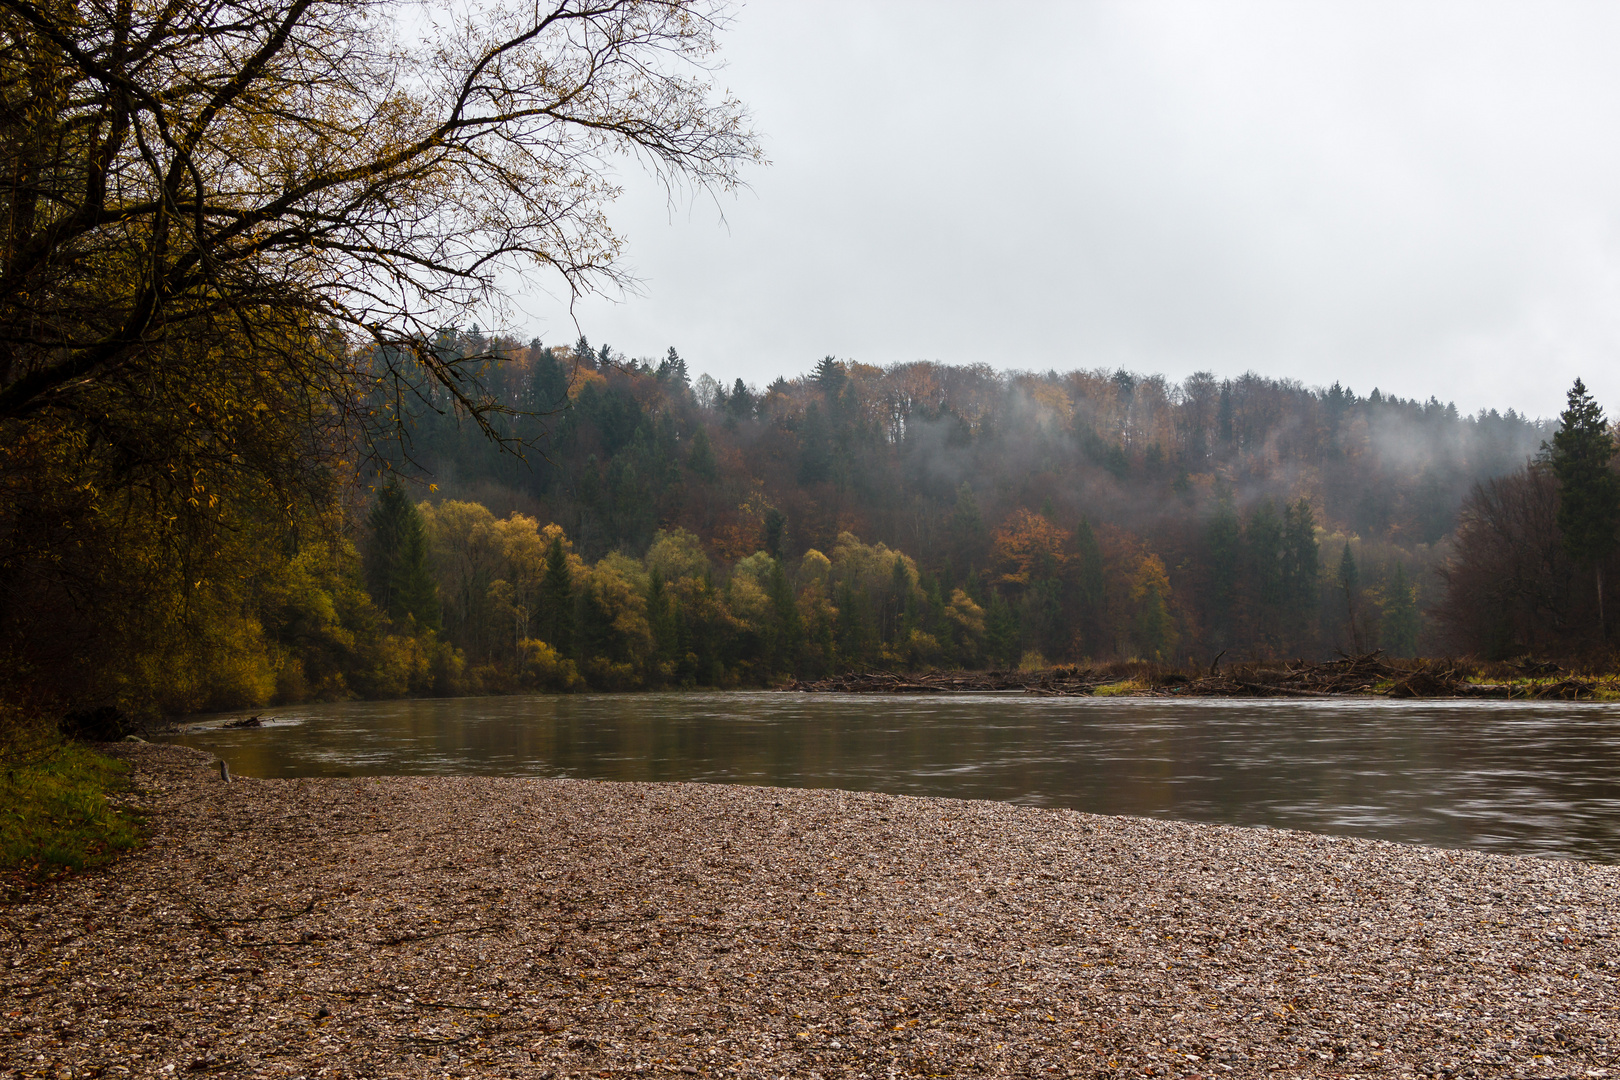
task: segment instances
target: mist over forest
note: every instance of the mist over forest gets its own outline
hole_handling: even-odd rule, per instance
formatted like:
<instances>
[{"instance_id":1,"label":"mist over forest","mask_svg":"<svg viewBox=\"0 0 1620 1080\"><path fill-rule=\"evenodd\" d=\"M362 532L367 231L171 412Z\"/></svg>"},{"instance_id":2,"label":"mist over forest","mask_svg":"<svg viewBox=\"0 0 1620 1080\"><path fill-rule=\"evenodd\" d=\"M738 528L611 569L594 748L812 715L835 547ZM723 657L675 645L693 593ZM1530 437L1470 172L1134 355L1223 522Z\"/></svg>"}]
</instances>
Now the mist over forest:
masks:
<instances>
[{"instance_id":1,"label":"mist over forest","mask_svg":"<svg viewBox=\"0 0 1620 1080\"><path fill-rule=\"evenodd\" d=\"M1196 375L1178 384L1121 370L1024 373L922 362L880 368L826 357L801 375L759 387L693 376L678 352L638 361L580 339L570 346L523 345L473 334L445 336L438 346L458 355L499 355L483 372L492 396L530 414L505 420L501 433L530 447L521 455L499 451L441 395L411 411L409 443L392 465L433 485L431 504L475 504L498 519L515 514L558 529L581 559L640 559L671 535L689 536L719 574L761 553L778 562L801 607L825 603L833 626L818 646L777 671L815 674L843 665L1033 665L1128 657L1207 664L1214 656L1316 659L1379 648L1401 657L1462 646L1434 610L1444 592L1440 575L1464 500L1478 483L1515 472L1537 453L1556 425L1508 411L1462 416L1451 404L1261 378ZM477 587L444 588L447 634L476 651L492 616ZM835 566L832 584L817 581L817 560L876 544L904 570L861 574ZM514 576L498 561L482 571L487 582ZM979 614L952 619L952 597ZM441 562L466 563L466 553L443 552Z\"/></svg>"},{"instance_id":2,"label":"mist over forest","mask_svg":"<svg viewBox=\"0 0 1620 1080\"><path fill-rule=\"evenodd\" d=\"M0 76L0 201L0 724L104 706L149 716L270 702L539 689L770 686L847 670L1026 668L1135 660L1183 668L1352 654L1607 657L1620 511L1612 438L1596 402L1571 396L1570 424L1400 397L1401 388L1199 373L1178 382L1127 370L1020 371L1014 343L965 365L805 356L801 373L760 386L715 381L677 353L634 360L603 344L508 340L467 329L541 269L580 299L630 284L610 215L615 164L634 156L673 191L728 194L767 159L747 105L711 82L722 17L692 16L691 4L563 5L524 30L527 9L437 29L431 41L390 6L259 7L241 20L185 3L166 8L13 11Z\"/></svg>"}]
</instances>

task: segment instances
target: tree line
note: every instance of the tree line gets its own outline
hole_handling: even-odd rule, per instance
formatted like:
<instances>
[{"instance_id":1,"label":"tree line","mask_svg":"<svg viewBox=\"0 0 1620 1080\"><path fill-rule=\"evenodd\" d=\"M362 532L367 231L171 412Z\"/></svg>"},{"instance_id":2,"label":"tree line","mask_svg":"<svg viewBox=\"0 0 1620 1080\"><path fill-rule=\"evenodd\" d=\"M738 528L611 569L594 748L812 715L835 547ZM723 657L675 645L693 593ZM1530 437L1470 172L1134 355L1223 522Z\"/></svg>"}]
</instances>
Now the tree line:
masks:
<instances>
[{"instance_id":1,"label":"tree line","mask_svg":"<svg viewBox=\"0 0 1620 1080\"><path fill-rule=\"evenodd\" d=\"M814 674L832 666L969 663L988 666L1130 657L1205 664L1217 657L1308 658L1379 648L1398 655L1448 649L1447 626L1432 615L1444 592L1438 569L1469 487L1521 465L1552 431L1513 412L1465 417L1447 405L1262 379L1195 376L1181 384L1124 372L1000 373L987 368L911 363L880 369L826 357L799 378L780 378L764 389L691 376L678 351L639 361L578 339L572 346L519 345L475 333L441 335L441 348L503 355L484 374L533 413L507 431L536 449L525 457L493 453L447 406L419 409L411 450L394 464L432 477L442 500L470 502L560 528L583 559L642 555L670 528L698 538L723 584L734 566L760 553L778 561L795 597L801 561L852 538L886 546L914 566L921 597L905 625L922 635L918 650L897 650L885 623L843 614L836 593L825 596L851 634L787 664L777 652L773 675ZM964 640L945 613L957 593L985 614L986 633ZM445 631L463 648L475 640L475 617Z\"/></svg>"},{"instance_id":2,"label":"tree line","mask_svg":"<svg viewBox=\"0 0 1620 1080\"><path fill-rule=\"evenodd\" d=\"M434 349L434 330L503 306L502 283L546 273L576 294L624 283L619 240L607 221L610 164L632 156L670 185L723 193L762 157L744 105L714 88L711 67L727 11L719 0L494 2L463 19L355 0L177 0L159 5L0 2L0 724L96 703L165 711L266 698L289 657L362 650L350 666L353 692L383 692L414 643L387 629L352 571L355 468L404 435L411 402L449 399L462 420L492 436L507 407L470 375L479 358Z\"/></svg>"},{"instance_id":3,"label":"tree line","mask_svg":"<svg viewBox=\"0 0 1620 1080\"><path fill-rule=\"evenodd\" d=\"M1559 448L1562 431L1510 411L1463 416L1448 404L1256 377L1167 379L1124 371L1002 372L988 363L869 365L830 357L763 387L693 375L679 352L633 359L605 346L527 343L463 328L498 305L503 276L542 266L579 292L620 281L603 165L630 149L668 178L724 191L760 153L741 104L715 94L705 71L724 12L700 1L498 5L422 44L400 31L394 7L339 1L218 6L182 0L158 7L0 5L0 701L41 714L100 702L168 713L311 696L462 692L484 686L751 685L840 665L1015 664L1129 656L1202 664L1218 656L1323 656L1335 650L1553 650L1607 641L1614 554L1595 494L1611 460Z\"/></svg>"},{"instance_id":4,"label":"tree line","mask_svg":"<svg viewBox=\"0 0 1620 1080\"><path fill-rule=\"evenodd\" d=\"M1434 613L1454 649L1493 659L1529 656L1578 659L1601 666L1612 664L1613 599L1605 594L1620 568L1620 473L1616 473L1616 442L1612 428L1581 380L1574 382L1556 431L1533 458L1509 473L1477 484L1464 502L1450 558L1438 569L1445 589Z\"/></svg>"},{"instance_id":5,"label":"tree line","mask_svg":"<svg viewBox=\"0 0 1620 1080\"><path fill-rule=\"evenodd\" d=\"M43 673L99 638L97 673L76 683L83 692L173 712L277 700L512 690L764 685L846 669L1041 665L1132 657L1200 667L1221 658L1314 658L1378 648L1399 656L1452 647L1448 585L1462 565L1446 555L1459 508L1466 528L1476 499L1454 489L1507 484L1551 429L1511 413L1464 417L1448 406L1259 379L1165 381L1121 372L1019 373L918 364L879 369L829 358L762 391L691 376L674 348L656 360L631 360L583 341L559 349L441 331L434 348L473 357L482 392L511 402L493 442L450 395L423 394L403 417L408 437L347 480L330 468L323 486L298 488L298 504L223 498L220 523L178 563L165 558L161 535L119 534L113 519L73 519L79 546L39 543L55 560L31 584L56 597L76 576L96 600L95 619L35 615L18 654ZM363 370L396 362L361 355L348 361Z\"/></svg>"}]
</instances>

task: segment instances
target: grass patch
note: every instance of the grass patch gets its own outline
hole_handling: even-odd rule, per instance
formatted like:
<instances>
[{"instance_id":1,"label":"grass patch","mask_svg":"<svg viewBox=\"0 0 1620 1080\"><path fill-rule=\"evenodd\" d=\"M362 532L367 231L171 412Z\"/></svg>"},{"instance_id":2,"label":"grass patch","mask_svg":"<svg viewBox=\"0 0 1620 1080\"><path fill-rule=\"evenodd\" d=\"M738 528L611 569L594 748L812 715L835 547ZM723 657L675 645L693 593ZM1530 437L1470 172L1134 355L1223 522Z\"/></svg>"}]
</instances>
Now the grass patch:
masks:
<instances>
[{"instance_id":1,"label":"grass patch","mask_svg":"<svg viewBox=\"0 0 1620 1080\"><path fill-rule=\"evenodd\" d=\"M1121 681L1097 686L1093 693L1097 696L1126 696L1146 691L1149 687L1145 681L1137 679L1126 679Z\"/></svg>"},{"instance_id":2,"label":"grass patch","mask_svg":"<svg viewBox=\"0 0 1620 1080\"><path fill-rule=\"evenodd\" d=\"M58 743L35 751L25 759L13 759L0 766L0 883L0 894L15 894L19 889L68 872L101 865L140 843L142 832L139 814L110 800L108 795L128 788L128 765L75 743Z\"/></svg>"}]
</instances>

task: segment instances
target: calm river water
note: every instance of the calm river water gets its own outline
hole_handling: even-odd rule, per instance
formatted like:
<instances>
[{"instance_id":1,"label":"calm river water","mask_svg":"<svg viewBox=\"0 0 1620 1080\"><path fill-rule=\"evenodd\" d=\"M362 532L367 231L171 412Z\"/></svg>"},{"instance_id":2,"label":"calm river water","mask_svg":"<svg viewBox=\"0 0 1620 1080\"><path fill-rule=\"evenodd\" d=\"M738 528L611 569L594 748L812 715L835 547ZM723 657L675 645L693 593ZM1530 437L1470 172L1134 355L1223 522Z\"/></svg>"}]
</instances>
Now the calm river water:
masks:
<instances>
[{"instance_id":1,"label":"calm river water","mask_svg":"<svg viewBox=\"0 0 1620 1080\"><path fill-rule=\"evenodd\" d=\"M1620 706L1556 703L1040 698L998 694L914 697L736 693L614 696L514 697L329 704L278 709L261 729L219 730L218 720L195 723L174 740L218 754L240 775L262 777L467 774L831 787L901 794L993 799L1098 812L1289 828L1435 845L1620 862Z\"/></svg>"}]
</instances>

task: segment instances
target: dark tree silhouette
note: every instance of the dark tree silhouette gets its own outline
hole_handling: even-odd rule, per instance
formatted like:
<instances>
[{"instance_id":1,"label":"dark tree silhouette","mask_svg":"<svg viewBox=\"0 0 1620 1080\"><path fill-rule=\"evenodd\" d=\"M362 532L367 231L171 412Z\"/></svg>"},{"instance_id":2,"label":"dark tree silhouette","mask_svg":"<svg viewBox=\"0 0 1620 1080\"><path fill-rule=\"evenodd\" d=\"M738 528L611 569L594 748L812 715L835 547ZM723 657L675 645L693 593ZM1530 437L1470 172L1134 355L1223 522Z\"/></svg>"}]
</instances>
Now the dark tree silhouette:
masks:
<instances>
[{"instance_id":1,"label":"dark tree silhouette","mask_svg":"<svg viewBox=\"0 0 1620 1080\"><path fill-rule=\"evenodd\" d=\"M412 617L419 628L437 630L440 623L440 609L429 559L427 538L421 514L396 483L390 482L381 491L368 517L369 535L364 554L364 570L367 589L376 605L398 623Z\"/></svg>"},{"instance_id":2,"label":"dark tree silhouette","mask_svg":"<svg viewBox=\"0 0 1620 1080\"><path fill-rule=\"evenodd\" d=\"M1565 550L1578 562L1590 566L1594 574L1600 636L1607 639L1603 591L1603 563L1615 549L1617 529L1620 525L1620 478L1611 467L1617 448L1601 409L1578 378L1569 392L1567 406L1560 418L1560 429L1554 434L1546 457L1558 484L1559 500L1557 523Z\"/></svg>"}]
</instances>

